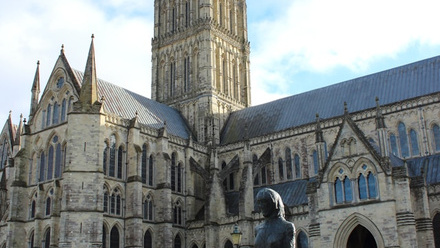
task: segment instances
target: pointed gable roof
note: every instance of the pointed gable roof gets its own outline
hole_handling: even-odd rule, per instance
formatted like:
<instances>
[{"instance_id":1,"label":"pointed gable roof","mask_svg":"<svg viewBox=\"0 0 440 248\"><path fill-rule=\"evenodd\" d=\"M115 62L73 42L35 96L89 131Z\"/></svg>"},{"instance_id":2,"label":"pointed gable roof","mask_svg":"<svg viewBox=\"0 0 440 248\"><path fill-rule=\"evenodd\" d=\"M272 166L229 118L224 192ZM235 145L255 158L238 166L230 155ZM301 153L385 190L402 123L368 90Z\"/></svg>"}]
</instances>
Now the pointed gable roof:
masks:
<instances>
[{"instance_id":1,"label":"pointed gable roof","mask_svg":"<svg viewBox=\"0 0 440 248\"><path fill-rule=\"evenodd\" d=\"M375 108L375 98L379 96L382 106L422 96L440 92L440 56L439 56L359 78L307 92L264 104L248 108L231 113L222 131L221 138L221 144L228 144L242 141L245 128L247 124L249 138L253 138L315 122L315 113L320 113L322 120L343 115L340 106L346 101L349 105L352 113Z\"/></svg>"}]
</instances>

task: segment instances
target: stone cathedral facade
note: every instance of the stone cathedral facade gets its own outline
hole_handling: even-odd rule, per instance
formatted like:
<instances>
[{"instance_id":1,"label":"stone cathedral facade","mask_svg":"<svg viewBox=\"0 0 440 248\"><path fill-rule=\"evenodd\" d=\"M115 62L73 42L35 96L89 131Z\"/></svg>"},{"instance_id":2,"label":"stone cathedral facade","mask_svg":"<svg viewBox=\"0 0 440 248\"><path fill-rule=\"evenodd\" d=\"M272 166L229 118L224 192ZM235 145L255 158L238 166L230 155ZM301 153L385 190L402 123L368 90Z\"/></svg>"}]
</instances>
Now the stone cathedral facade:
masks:
<instances>
[{"instance_id":1,"label":"stone cathedral facade","mask_svg":"<svg viewBox=\"0 0 440 248\"><path fill-rule=\"evenodd\" d=\"M31 89L30 113L17 125L13 124L11 115L3 127L0 138L0 247L51 247L74 248L78 247L233 248L231 233L236 224L242 232L241 247L253 247L254 227L264 219L254 205L254 197L261 187L269 187L279 192L284 201L287 219L295 223L297 247L394 247L440 247L440 56L256 106L251 107L249 59L250 49L247 32L246 0L155 0L155 23L152 44L152 64L151 99L97 78L93 37L84 72L71 68L63 47L45 87L41 88L38 63Z\"/></svg>"}]
</instances>

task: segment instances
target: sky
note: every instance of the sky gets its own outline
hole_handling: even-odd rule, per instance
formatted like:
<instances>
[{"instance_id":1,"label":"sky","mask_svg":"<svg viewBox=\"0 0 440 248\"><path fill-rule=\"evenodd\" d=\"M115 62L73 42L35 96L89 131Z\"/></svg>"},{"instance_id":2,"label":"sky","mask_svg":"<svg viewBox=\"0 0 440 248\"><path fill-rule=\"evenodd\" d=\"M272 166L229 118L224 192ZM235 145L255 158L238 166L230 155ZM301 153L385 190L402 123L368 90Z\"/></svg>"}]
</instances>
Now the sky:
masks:
<instances>
[{"instance_id":1,"label":"sky","mask_svg":"<svg viewBox=\"0 0 440 248\"><path fill-rule=\"evenodd\" d=\"M420 60L440 55L440 32L438 32L440 1L436 0L277 0L247 0L249 40L251 44L251 82L252 106L388 69ZM151 39L153 35L153 0L142 1L138 0L28 0L12 1L0 0L1 5L0 12L0 124L5 122L11 110L13 122L18 124L21 113L25 119L29 115L31 88L38 60L40 63L40 79L42 92L48 80L63 44L66 56L72 68L84 71L92 34L95 35L95 48L98 77L150 98L151 76Z\"/></svg>"}]
</instances>

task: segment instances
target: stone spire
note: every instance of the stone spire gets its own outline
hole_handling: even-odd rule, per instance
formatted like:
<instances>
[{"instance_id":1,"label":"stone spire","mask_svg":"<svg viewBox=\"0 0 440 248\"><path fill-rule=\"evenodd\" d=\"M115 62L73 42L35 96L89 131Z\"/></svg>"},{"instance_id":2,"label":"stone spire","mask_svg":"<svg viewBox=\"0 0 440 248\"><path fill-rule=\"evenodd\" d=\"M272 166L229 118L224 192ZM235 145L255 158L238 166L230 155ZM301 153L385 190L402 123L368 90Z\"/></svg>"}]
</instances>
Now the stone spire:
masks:
<instances>
[{"instance_id":1,"label":"stone spire","mask_svg":"<svg viewBox=\"0 0 440 248\"><path fill-rule=\"evenodd\" d=\"M37 61L37 67L31 91L32 92L30 110L30 117L32 117L33 116L38 104L39 99L40 87L40 73L39 71L40 61Z\"/></svg>"},{"instance_id":2,"label":"stone spire","mask_svg":"<svg viewBox=\"0 0 440 248\"><path fill-rule=\"evenodd\" d=\"M79 99L81 103L83 110L90 110L94 103L98 101L97 82L98 81L96 73L95 55L94 46L94 36L92 33L92 39L90 47L86 66L85 68L83 80Z\"/></svg>"}]
</instances>

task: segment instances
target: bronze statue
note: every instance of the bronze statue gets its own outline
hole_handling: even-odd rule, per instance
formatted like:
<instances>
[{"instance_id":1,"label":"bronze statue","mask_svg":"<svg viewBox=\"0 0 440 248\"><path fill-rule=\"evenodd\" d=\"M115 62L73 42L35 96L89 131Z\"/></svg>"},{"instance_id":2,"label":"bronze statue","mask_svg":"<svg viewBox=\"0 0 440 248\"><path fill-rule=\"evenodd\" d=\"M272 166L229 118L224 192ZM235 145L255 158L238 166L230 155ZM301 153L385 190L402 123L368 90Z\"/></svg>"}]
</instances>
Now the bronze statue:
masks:
<instances>
[{"instance_id":1,"label":"bronze statue","mask_svg":"<svg viewBox=\"0 0 440 248\"><path fill-rule=\"evenodd\" d=\"M284 205L280 195L274 190L267 188L263 188L258 193L256 199L259 208L265 218L264 222L259 225L255 228L255 232L256 236L255 241L255 248L295 248L295 229L294 224L285 220Z\"/></svg>"}]
</instances>

